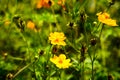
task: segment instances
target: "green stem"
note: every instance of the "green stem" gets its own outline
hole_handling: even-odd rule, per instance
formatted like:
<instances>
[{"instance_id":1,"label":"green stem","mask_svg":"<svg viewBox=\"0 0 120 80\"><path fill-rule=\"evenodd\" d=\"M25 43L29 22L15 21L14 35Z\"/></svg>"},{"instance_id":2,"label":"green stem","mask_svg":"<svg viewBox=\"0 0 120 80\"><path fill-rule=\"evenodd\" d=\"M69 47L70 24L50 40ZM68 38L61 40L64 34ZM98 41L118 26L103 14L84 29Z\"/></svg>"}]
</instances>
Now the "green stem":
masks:
<instances>
[{"instance_id":1,"label":"green stem","mask_svg":"<svg viewBox=\"0 0 120 80\"><path fill-rule=\"evenodd\" d=\"M53 8L54 7L51 8L54 18L56 23L57 31L61 30L61 29L58 25L58 23L56 17L55 12Z\"/></svg>"},{"instance_id":2,"label":"green stem","mask_svg":"<svg viewBox=\"0 0 120 80\"><path fill-rule=\"evenodd\" d=\"M80 53L80 51L76 49L76 47L67 39L66 38L66 42L68 42L68 43L76 52Z\"/></svg>"},{"instance_id":3,"label":"green stem","mask_svg":"<svg viewBox=\"0 0 120 80\"><path fill-rule=\"evenodd\" d=\"M14 78L24 70L30 66L33 62L25 66L16 73L13 77Z\"/></svg>"},{"instance_id":4,"label":"green stem","mask_svg":"<svg viewBox=\"0 0 120 80\"><path fill-rule=\"evenodd\" d=\"M80 76L82 76L81 80L84 80L84 63L83 61L82 70L82 75Z\"/></svg>"},{"instance_id":5,"label":"green stem","mask_svg":"<svg viewBox=\"0 0 120 80\"><path fill-rule=\"evenodd\" d=\"M84 24L84 33L87 46L89 45L88 40L88 38L86 28Z\"/></svg>"},{"instance_id":6,"label":"green stem","mask_svg":"<svg viewBox=\"0 0 120 80\"><path fill-rule=\"evenodd\" d=\"M89 58L90 56L92 70L91 71L92 77L91 75L91 80L94 80L94 61L95 61L97 56L95 56L96 50L97 50L96 46L91 46L89 47L90 49L88 51ZM94 51L92 56L90 53L90 52L92 52L93 51ZM91 49L92 49L92 51L91 51Z\"/></svg>"},{"instance_id":7,"label":"green stem","mask_svg":"<svg viewBox=\"0 0 120 80\"><path fill-rule=\"evenodd\" d=\"M95 44L94 49L93 58L91 59L92 65L92 80L94 80L94 61L95 61L97 56L95 54L97 49Z\"/></svg>"},{"instance_id":8,"label":"green stem","mask_svg":"<svg viewBox=\"0 0 120 80\"><path fill-rule=\"evenodd\" d=\"M94 60L92 60L92 80L94 80Z\"/></svg>"},{"instance_id":9,"label":"green stem","mask_svg":"<svg viewBox=\"0 0 120 80\"><path fill-rule=\"evenodd\" d=\"M34 61L33 64L34 76L35 80L37 80L36 73L36 66Z\"/></svg>"},{"instance_id":10,"label":"green stem","mask_svg":"<svg viewBox=\"0 0 120 80\"><path fill-rule=\"evenodd\" d=\"M102 32L104 25L103 23L99 36L99 40L101 38Z\"/></svg>"},{"instance_id":11,"label":"green stem","mask_svg":"<svg viewBox=\"0 0 120 80\"><path fill-rule=\"evenodd\" d=\"M96 33L102 23L100 22L95 26L97 28L91 33Z\"/></svg>"},{"instance_id":12,"label":"green stem","mask_svg":"<svg viewBox=\"0 0 120 80\"><path fill-rule=\"evenodd\" d=\"M59 70L59 80L62 80L62 70Z\"/></svg>"},{"instance_id":13,"label":"green stem","mask_svg":"<svg viewBox=\"0 0 120 80\"><path fill-rule=\"evenodd\" d=\"M81 6L79 10L81 11L84 7L85 6L86 6L89 0L85 0L83 4Z\"/></svg>"},{"instance_id":14,"label":"green stem","mask_svg":"<svg viewBox=\"0 0 120 80\"><path fill-rule=\"evenodd\" d=\"M10 56L10 59L21 61L25 60L22 58Z\"/></svg>"},{"instance_id":15,"label":"green stem","mask_svg":"<svg viewBox=\"0 0 120 80\"><path fill-rule=\"evenodd\" d=\"M26 41L27 48L26 49L26 53L29 54L29 58L28 56L29 60L31 57L29 52L30 44L29 43L24 36L19 30L17 27L15 27L16 29L19 33L19 34L22 38L25 43Z\"/></svg>"},{"instance_id":16,"label":"green stem","mask_svg":"<svg viewBox=\"0 0 120 80\"><path fill-rule=\"evenodd\" d=\"M18 8L18 1L16 0L15 1L16 5L15 3L16 11Z\"/></svg>"},{"instance_id":17,"label":"green stem","mask_svg":"<svg viewBox=\"0 0 120 80\"><path fill-rule=\"evenodd\" d=\"M94 80L94 59L95 61L94 57L92 58L91 54L88 52L91 62L92 66L92 70L91 71L92 75L91 79Z\"/></svg>"}]
</instances>

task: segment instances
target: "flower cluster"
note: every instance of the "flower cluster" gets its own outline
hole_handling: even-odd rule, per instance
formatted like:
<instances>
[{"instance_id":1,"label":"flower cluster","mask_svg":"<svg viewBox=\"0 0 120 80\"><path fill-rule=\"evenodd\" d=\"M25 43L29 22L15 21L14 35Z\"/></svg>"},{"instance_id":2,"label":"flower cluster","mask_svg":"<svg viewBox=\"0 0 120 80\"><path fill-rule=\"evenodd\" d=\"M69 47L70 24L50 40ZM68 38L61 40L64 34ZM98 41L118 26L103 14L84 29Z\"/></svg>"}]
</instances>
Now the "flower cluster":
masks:
<instances>
[{"instance_id":1,"label":"flower cluster","mask_svg":"<svg viewBox=\"0 0 120 80\"><path fill-rule=\"evenodd\" d=\"M105 12L102 13L102 12L98 13L97 12L98 19L99 21L110 26L119 26L116 24L116 20L111 19L109 14Z\"/></svg>"},{"instance_id":2,"label":"flower cluster","mask_svg":"<svg viewBox=\"0 0 120 80\"><path fill-rule=\"evenodd\" d=\"M64 34L65 33L59 32L53 32L55 33L50 33L49 39L51 42L51 44L56 45L61 45L65 46L66 44L64 41L66 38Z\"/></svg>"},{"instance_id":3,"label":"flower cluster","mask_svg":"<svg viewBox=\"0 0 120 80\"><path fill-rule=\"evenodd\" d=\"M64 54L60 54L59 56L54 55L54 57L49 59L51 60L50 61L55 64L58 68L62 69L69 68L70 65L71 67L70 59L66 59L66 56Z\"/></svg>"}]
</instances>

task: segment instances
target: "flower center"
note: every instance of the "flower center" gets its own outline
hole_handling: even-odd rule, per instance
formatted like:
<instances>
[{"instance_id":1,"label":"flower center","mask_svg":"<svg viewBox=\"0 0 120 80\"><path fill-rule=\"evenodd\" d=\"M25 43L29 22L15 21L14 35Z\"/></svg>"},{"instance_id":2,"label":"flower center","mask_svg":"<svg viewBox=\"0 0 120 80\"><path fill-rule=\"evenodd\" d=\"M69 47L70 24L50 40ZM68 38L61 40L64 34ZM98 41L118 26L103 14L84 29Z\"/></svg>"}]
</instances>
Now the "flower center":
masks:
<instances>
[{"instance_id":1,"label":"flower center","mask_svg":"<svg viewBox=\"0 0 120 80\"><path fill-rule=\"evenodd\" d=\"M55 42L59 42L59 39L55 39Z\"/></svg>"},{"instance_id":2,"label":"flower center","mask_svg":"<svg viewBox=\"0 0 120 80\"><path fill-rule=\"evenodd\" d=\"M105 16L105 19L109 19L109 16Z\"/></svg>"},{"instance_id":3,"label":"flower center","mask_svg":"<svg viewBox=\"0 0 120 80\"><path fill-rule=\"evenodd\" d=\"M61 64L64 62L60 59L59 62Z\"/></svg>"},{"instance_id":4,"label":"flower center","mask_svg":"<svg viewBox=\"0 0 120 80\"><path fill-rule=\"evenodd\" d=\"M52 4L53 3L49 0L48 3L50 7Z\"/></svg>"}]
</instances>

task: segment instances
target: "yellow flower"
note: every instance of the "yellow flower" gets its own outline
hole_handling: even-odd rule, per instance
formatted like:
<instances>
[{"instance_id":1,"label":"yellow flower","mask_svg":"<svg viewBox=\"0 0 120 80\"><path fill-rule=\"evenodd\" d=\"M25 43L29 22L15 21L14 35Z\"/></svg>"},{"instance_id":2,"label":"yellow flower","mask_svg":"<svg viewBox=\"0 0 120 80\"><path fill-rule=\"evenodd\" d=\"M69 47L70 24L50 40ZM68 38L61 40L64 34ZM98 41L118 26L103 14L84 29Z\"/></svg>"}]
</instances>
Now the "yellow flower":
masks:
<instances>
[{"instance_id":1,"label":"yellow flower","mask_svg":"<svg viewBox=\"0 0 120 80\"><path fill-rule=\"evenodd\" d=\"M116 20L111 19L107 19L105 22L107 25L112 26L119 26L116 24Z\"/></svg>"},{"instance_id":2,"label":"yellow flower","mask_svg":"<svg viewBox=\"0 0 120 80\"><path fill-rule=\"evenodd\" d=\"M98 19L99 21L110 26L119 26L116 24L116 20L111 19L109 14L105 12L104 13L100 12L101 13L97 13Z\"/></svg>"},{"instance_id":3,"label":"yellow flower","mask_svg":"<svg viewBox=\"0 0 120 80\"><path fill-rule=\"evenodd\" d=\"M50 61L54 63L55 65L57 63L58 57L59 56L54 55L54 57L49 59L51 60Z\"/></svg>"},{"instance_id":4,"label":"yellow flower","mask_svg":"<svg viewBox=\"0 0 120 80\"><path fill-rule=\"evenodd\" d=\"M50 33L49 39L51 42L51 44L56 45L61 45L65 46L66 44L64 41L66 38L64 34L65 33L59 32L53 32L55 33Z\"/></svg>"},{"instance_id":5,"label":"yellow flower","mask_svg":"<svg viewBox=\"0 0 120 80\"><path fill-rule=\"evenodd\" d=\"M105 13L99 12L101 13L97 13L98 19L99 21L104 23L104 19L105 20L110 18L110 15L107 13Z\"/></svg>"},{"instance_id":6,"label":"yellow flower","mask_svg":"<svg viewBox=\"0 0 120 80\"><path fill-rule=\"evenodd\" d=\"M73 65L70 63L70 59L66 59L66 56L64 54L60 54L59 56L54 55L54 57L49 59L51 60L50 61L54 63L58 68L62 69L69 68L69 66Z\"/></svg>"}]
</instances>

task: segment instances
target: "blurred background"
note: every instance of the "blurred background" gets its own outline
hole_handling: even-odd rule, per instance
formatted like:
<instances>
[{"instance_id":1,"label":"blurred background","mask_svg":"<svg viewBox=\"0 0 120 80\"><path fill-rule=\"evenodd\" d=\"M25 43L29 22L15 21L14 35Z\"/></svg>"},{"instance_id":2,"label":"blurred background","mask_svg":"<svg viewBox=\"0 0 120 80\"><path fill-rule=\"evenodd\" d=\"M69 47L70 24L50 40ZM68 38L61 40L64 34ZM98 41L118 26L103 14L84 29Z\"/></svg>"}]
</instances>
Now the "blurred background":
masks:
<instances>
[{"instance_id":1,"label":"blurred background","mask_svg":"<svg viewBox=\"0 0 120 80\"><path fill-rule=\"evenodd\" d=\"M39 55L40 51L42 50L46 51L50 44L49 45L48 37L50 32L56 31L60 31L64 32L66 36L69 40L69 33L70 35L68 23L72 22L76 24L77 24L77 21L81 18L79 14L83 11L86 15L87 17L86 24L88 31L88 32L93 29L92 27L98 23L97 17L96 14L103 11L108 10L106 11L110 14L111 18L116 20L118 25L120 25L120 1L118 0L65 0L61 0L65 2L59 6L57 3L59 0L53 0L54 2L50 1L49 4L42 4L41 0L0 0L0 80L7 80L5 79L11 80L10 76L13 76L16 72L22 68L30 62L33 61L36 55ZM101 39L100 43L97 44L101 45L98 48L97 55L97 59L95 63L95 75L94 75L96 80L120 80L120 30L120 26L114 27L112 27L105 25L102 32ZM20 73L14 80L43 80L41 79L37 79L33 78L34 74L32 69L33 65L32 66ZM72 75L72 77L63 80L79 80L78 76L79 72L75 69L69 68L71 69L66 70L67 74ZM88 80L90 73L88 72L87 71L90 65L89 59L86 58L85 62L86 72L86 80ZM77 55L75 51L69 51L68 53L75 55L75 60ZM39 71L41 67L39 67L38 63L36 64L39 73ZM56 78L52 78L51 80L56 80ZM70 73L72 70L74 70L74 72ZM46 1L48 0L44 0L42 1ZM96 22L96 24L93 23Z\"/></svg>"}]
</instances>

